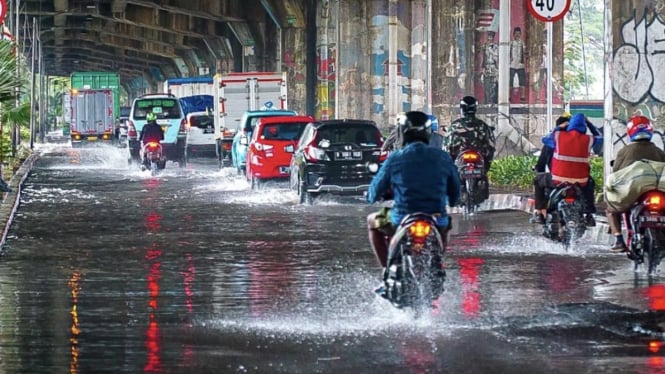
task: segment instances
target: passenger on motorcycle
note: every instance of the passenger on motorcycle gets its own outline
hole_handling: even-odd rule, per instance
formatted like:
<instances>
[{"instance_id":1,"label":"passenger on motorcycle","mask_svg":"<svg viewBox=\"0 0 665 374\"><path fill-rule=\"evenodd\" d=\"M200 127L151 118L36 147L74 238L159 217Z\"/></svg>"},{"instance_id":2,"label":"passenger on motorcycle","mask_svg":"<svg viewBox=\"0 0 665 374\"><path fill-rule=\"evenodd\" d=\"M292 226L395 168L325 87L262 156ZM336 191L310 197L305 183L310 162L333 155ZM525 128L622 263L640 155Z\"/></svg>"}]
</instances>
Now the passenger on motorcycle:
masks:
<instances>
[{"instance_id":1,"label":"passenger on motorcycle","mask_svg":"<svg viewBox=\"0 0 665 374\"><path fill-rule=\"evenodd\" d=\"M141 145L141 152L143 152L144 145L150 142L159 142L164 139L164 132L160 125L157 124L156 119L156 114L151 112L146 115L146 119L147 123L143 127L140 136L139 140ZM141 157L142 161L144 158L144 154Z\"/></svg>"},{"instance_id":2,"label":"passenger on motorcycle","mask_svg":"<svg viewBox=\"0 0 665 374\"><path fill-rule=\"evenodd\" d=\"M398 117L398 125L404 140L404 147L390 154L372 181L367 194L367 202L372 203L377 202L390 192L394 201L392 208L370 214L367 219L370 243L382 267L386 268L388 252L388 242L386 236L390 237L403 218L408 214L418 212L437 214L438 228L445 246L450 223L445 205L456 206L460 196L460 183L456 167L447 152L428 146L431 131L426 113L417 111L412 111Z\"/></svg>"},{"instance_id":3,"label":"passenger on motorcycle","mask_svg":"<svg viewBox=\"0 0 665 374\"><path fill-rule=\"evenodd\" d=\"M603 137L586 132L589 124L584 114L574 114L567 123L562 117L557 122L558 126L547 136L543 138L545 152L541 152L541 156L546 160L541 163L549 166L551 173L551 185L549 180L550 176L546 173L542 177L545 181L538 181L539 191L535 194L536 200L536 210L535 222L544 223L544 215L546 215L547 195L544 191L549 188L553 188L563 182L578 183L582 189L583 194L585 219L588 226L596 226L593 216L596 212L594 193L595 183L590 175L590 158L592 149L600 150L602 147ZM544 169L543 165L537 165L535 171L539 172ZM547 162L547 152L551 152L551 159Z\"/></svg>"},{"instance_id":4,"label":"passenger on motorcycle","mask_svg":"<svg viewBox=\"0 0 665 374\"><path fill-rule=\"evenodd\" d=\"M477 150L483 157L485 164L484 174L482 179L484 187L483 190L483 200L489 197L489 186L486 174L489 170L494 156L495 148L495 143L494 128L476 116L478 106L478 102L474 96L464 96L460 103L460 109L462 117L452 122L448 130L447 136L444 142L445 149L449 152L454 161L461 151L471 148Z\"/></svg>"},{"instance_id":5,"label":"passenger on motorcycle","mask_svg":"<svg viewBox=\"0 0 665 374\"><path fill-rule=\"evenodd\" d=\"M613 168L612 172L616 172L630 165L634 162L644 159L654 161L665 162L665 152L656 146L651 140L653 133L653 128L649 118L639 115L631 118L627 125L627 134L630 140L629 144L619 150L613 164ZM623 252L627 250L627 247L621 231L620 222L619 218L623 212L614 210L609 205L606 209L606 214L611 233L615 237L615 241L611 249L612 252Z\"/></svg>"}]
</instances>

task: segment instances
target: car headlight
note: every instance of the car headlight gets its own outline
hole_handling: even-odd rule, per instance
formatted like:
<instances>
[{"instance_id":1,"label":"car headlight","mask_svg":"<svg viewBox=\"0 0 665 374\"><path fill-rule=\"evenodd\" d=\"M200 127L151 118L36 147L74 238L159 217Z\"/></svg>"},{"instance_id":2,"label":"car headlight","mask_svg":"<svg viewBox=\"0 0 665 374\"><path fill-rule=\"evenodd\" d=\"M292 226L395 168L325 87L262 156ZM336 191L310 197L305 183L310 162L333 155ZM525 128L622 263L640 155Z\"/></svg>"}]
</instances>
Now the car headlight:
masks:
<instances>
[{"instance_id":1,"label":"car headlight","mask_svg":"<svg viewBox=\"0 0 665 374\"><path fill-rule=\"evenodd\" d=\"M367 165L369 172L374 173L378 172L379 167L378 163L372 162Z\"/></svg>"}]
</instances>

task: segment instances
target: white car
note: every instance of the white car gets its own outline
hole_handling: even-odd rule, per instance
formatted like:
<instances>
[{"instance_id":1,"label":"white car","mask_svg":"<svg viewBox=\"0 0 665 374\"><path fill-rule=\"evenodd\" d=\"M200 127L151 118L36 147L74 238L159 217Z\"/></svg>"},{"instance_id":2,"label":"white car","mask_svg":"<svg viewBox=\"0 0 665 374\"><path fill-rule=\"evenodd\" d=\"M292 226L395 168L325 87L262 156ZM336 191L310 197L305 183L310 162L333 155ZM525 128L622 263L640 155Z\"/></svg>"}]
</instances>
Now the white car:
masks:
<instances>
[{"instance_id":1,"label":"white car","mask_svg":"<svg viewBox=\"0 0 665 374\"><path fill-rule=\"evenodd\" d=\"M204 111L205 112L194 112L187 114L186 118L187 122L187 130L185 156L188 159L195 157L216 157L216 143L214 127L214 118L212 114Z\"/></svg>"}]
</instances>

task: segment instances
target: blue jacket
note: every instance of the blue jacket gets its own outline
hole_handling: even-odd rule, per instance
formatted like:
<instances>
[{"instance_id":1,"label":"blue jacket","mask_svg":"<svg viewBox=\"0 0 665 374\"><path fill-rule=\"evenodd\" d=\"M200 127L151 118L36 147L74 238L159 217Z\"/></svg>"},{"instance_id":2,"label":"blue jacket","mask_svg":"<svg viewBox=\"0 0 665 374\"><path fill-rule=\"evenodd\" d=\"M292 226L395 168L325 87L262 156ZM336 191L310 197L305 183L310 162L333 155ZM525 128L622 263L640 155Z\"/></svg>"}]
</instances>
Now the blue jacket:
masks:
<instances>
[{"instance_id":1,"label":"blue jacket","mask_svg":"<svg viewBox=\"0 0 665 374\"><path fill-rule=\"evenodd\" d=\"M594 137L592 148L595 154L599 154L602 152L603 138L595 127L588 121L586 119L583 114L575 114L570 120L568 126L563 130L557 127L548 135L542 138L542 143L549 148L554 149L556 148L554 137L556 131L570 131L574 130L585 134L588 128Z\"/></svg>"},{"instance_id":2,"label":"blue jacket","mask_svg":"<svg viewBox=\"0 0 665 374\"><path fill-rule=\"evenodd\" d=\"M433 148L422 142L413 142L401 149L390 154L373 179L367 195L367 202L372 203L377 202L391 187L394 201L390 214L392 224L397 226L405 215L413 212L441 213L437 223L441 226L448 226L446 205L455 206L460 198L460 183L457 169L448 153L440 149Z\"/></svg>"}]
</instances>

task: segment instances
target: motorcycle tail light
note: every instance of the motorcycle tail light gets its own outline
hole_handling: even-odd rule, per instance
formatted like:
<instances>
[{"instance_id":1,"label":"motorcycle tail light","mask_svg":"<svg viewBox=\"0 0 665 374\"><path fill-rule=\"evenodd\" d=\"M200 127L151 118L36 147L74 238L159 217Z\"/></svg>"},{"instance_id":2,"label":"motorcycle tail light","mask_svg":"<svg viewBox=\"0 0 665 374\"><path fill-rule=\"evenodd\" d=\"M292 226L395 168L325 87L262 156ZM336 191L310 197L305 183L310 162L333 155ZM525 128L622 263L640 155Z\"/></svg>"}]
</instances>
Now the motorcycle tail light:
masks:
<instances>
[{"instance_id":1,"label":"motorcycle tail light","mask_svg":"<svg viewBox=\"0 0 665 374\"><path fill-rule=\"evenodd\" d=\"M415 243L420 243L424 242L425 238L430 234L431 230L431 225L425 221L420 220L413 223L409 228L409 232Z\"/></svg>"},{"instance_id":2,"label":"motorcycle tail light","mask_svg":"<svg viewBox=\"0 0 665 374\"><path fill-rule=\"evenodd\" d=\"M148 144L147 142L147 147L151 150L156 149L158 147L158 143L154 142L149 142Z\"/></svg>"},{"instance_id":3,"label":"motorcycle tail light","mask_svg":"<svg viewBox=\"0 0 665 374\"><path fill-rule=\"evenodd\" d=\"M479 154L474 152L467 152L462 155L462 158L464 162L475 162L479 160Z\"/></svg>"},{"instance_id":4,"label":"motorcycle tail light","mask_svg":"<svg viewBox=\"0 0 665 374\"><path fill-rule=\"evenodd\" d=\"M575 201L576 197L576 193L574 189L573 188L569 188L565 193L564 200L567 203L572 203Z\"/></svg>"},{"instance_id":5,"label":"motorcycle tail light","mask_svg":"<svg viewBox=\"0 0 665 374\"><path fill-rule=\"evenodd\" d=\"M644 204L647 208L649 212L657 212L665 210L665 193L658 191L650 191L646 196L644 200Z\"/></svg>"}]
</instances>

